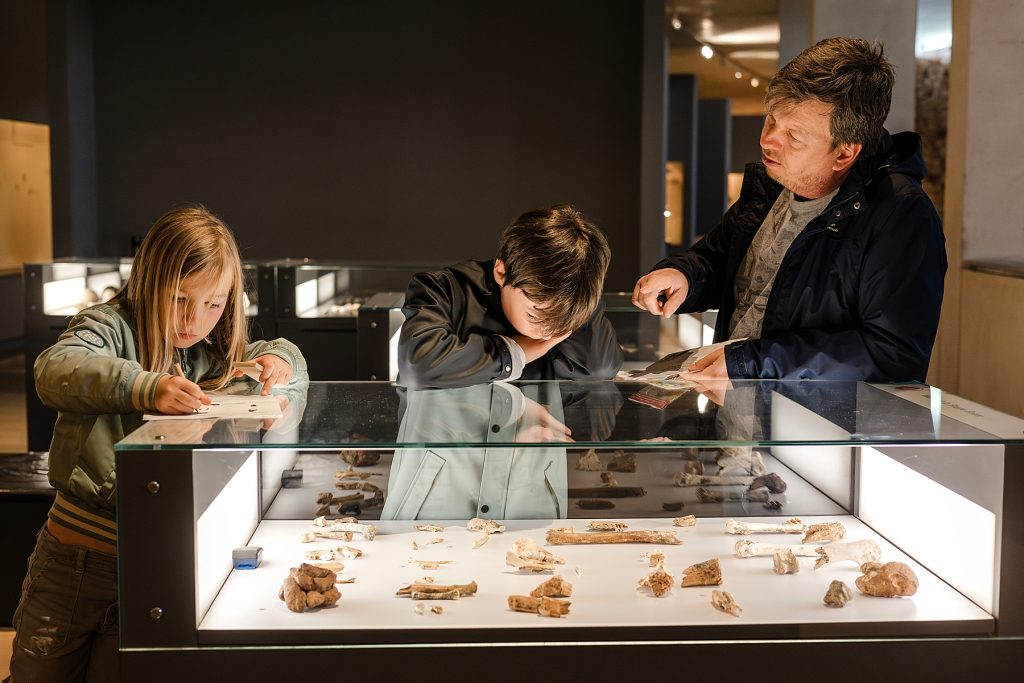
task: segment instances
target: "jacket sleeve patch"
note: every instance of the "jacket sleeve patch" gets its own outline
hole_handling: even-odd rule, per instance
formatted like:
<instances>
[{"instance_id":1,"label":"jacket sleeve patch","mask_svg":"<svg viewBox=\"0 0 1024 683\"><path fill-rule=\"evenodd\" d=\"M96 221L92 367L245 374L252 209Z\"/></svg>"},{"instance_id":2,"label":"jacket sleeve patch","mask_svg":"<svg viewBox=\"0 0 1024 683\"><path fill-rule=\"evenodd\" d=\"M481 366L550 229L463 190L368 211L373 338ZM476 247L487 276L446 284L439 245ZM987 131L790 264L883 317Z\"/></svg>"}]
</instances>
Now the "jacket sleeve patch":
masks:
<instances>
[{"instance_id":1,"label":"jacket sleeve patch","mask_svg":"<svg viewBox=\"0 0 1024 683\"><path fill-rule=\"evenodd\" d=\"M98 348L102 348L105 346L105 342L102 337L90 330L86 329L82 329L74 331L74 335L89 344Z\"/></svg>"}]
</instances>

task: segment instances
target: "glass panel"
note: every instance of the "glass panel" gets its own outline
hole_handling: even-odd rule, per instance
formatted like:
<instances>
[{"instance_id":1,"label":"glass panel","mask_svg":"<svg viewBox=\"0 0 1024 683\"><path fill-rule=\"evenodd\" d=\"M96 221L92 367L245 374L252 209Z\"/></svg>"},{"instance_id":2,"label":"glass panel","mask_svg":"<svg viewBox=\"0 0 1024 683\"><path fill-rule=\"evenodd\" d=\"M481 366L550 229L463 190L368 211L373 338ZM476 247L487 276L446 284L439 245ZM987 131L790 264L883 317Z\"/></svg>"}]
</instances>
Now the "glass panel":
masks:
<instances>
[{"instance_id":1,"label":"glass panel","mask_svg":"<svg viewBox=\"0 0 1024 683\"><path fill-rule=\"evenodd\" d=\"M677 448L800 445L971 443L1024 442L1024 421L929 387L818 381L735 381L717 390L663 389L646 383L618 382L546 382L491 384L461 389L409 391L384 382L314 382L282 422L267 430L259 420L174 420L148 423L117 445L118 450L159 447L230 447L259 444L261 448L358 448L362 449L511 447L518 448L545 448L558 438L555 423L568 425L575 447L667 449Z\"/></svg>"}]
</instances>

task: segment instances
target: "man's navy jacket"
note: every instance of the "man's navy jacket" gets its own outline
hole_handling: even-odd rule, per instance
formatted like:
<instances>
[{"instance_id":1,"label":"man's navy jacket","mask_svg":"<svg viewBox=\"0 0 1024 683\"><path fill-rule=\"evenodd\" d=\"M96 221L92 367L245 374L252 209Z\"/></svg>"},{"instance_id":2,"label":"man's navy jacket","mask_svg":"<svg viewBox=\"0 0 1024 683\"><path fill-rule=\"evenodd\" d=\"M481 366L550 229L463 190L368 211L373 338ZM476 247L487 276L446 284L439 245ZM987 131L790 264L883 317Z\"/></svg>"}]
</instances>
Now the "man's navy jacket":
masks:
<instances>
[{"instance_id":1,"label":"man's navy jacket","mask_svg":"<svg viewBox=\"0 0 1024 683\"><path fill-rule=\"evenodd\" d=\"M878 155L859 159L826 210L811 221L793 243L781 263L765 311L760 339L733 344L726 348L726 362L730 378L797 379L851 379L873 381L924 381L939 318L946 262L942 225L933 205L920 184L925 171L918 134L908 132L885 136ZM735 303L734 278L754 237L783 188L768 176L762 162L746 166L740 198L726 213L721 223L683 254L663 260L656 268L673 267L685 273L691 288L678 313L718 309L715 341L727 340Z\"/></svg>"}]
</instances>

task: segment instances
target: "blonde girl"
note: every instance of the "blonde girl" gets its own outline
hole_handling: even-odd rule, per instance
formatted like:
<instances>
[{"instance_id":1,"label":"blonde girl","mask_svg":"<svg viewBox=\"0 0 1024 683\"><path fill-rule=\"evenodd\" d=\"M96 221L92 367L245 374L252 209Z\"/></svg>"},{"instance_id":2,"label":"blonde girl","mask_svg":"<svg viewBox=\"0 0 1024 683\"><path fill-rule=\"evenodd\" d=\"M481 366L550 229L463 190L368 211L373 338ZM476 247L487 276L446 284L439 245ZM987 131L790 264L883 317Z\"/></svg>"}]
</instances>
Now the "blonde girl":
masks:
<instances>
[{"instance_id":1,"label":"blonde girl","mask_svg":"<svg viewBox=\"0 0 1024 683\"><path fill-rule=\"evenodd\" d=\"M117 680L117 614L114 444L142 424L142 411L185 414L210 401L206 391L222 388L240 374L232 371L233 361L256 360L264 367L260 380L263 394L306 380L306 364L298 348L285 340L249 342L243 299L242 269L236 242L226 225L203 207L187 207L166 212L149 230L136 256L127 284L110 302L85 309L72 319L66 331L34 362L36 389L43 403L59 411L50 450L50 482L58 493L31 557L16 615L11 670L13 681Z\"/></svg>"}]
</instances>

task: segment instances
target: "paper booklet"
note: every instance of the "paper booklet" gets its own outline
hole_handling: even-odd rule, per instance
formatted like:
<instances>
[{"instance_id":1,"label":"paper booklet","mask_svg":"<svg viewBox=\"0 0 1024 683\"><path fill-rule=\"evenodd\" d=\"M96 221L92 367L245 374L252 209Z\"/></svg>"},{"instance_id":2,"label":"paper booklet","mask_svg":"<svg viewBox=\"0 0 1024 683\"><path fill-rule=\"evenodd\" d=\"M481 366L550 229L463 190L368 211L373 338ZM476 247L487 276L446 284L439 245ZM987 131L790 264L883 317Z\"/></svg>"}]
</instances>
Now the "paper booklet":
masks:
<instances>
[{"instance_id":1,"label":"paper booklet","mask_svg":"<svg viewBox=\"0 0 1024 683\"><path fill-rule=\"evenodd\" d=\"M148 412L143 415L144 420L179 420L184 419L237 418L276 419L283 417L281 406L278 398L272 395L265 396L257 394L251 395L228 394L215 392L210 392L206 394L213 400L211 404L202 406L192 413L180 415L172 415Z\"/></svg>"},{"instance_id":2,"label":"paper booklet","mask_svg":"<svg viewBox=\"0 0 1024 683\"><path fill-rule=\"evenodd\" d=\"M695 381L684 378L683 374L688 366L718 349L744 339L735 339L669 354L641 370L629 371L621 371L615 376L615 381L632 382L641 382L648 385L628 396L629 400L661 410L692 388L701 386Z\"/></svg>"}]
</instances>

